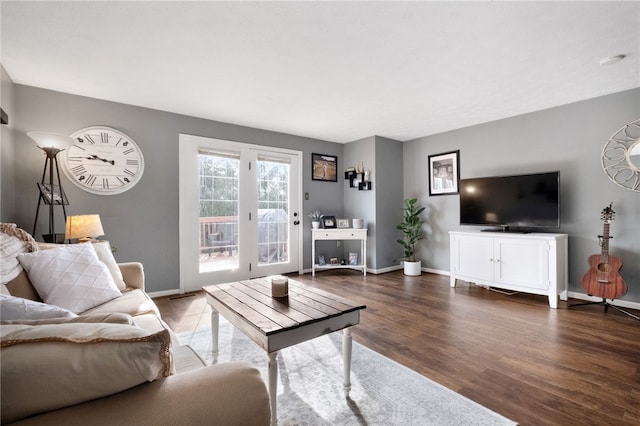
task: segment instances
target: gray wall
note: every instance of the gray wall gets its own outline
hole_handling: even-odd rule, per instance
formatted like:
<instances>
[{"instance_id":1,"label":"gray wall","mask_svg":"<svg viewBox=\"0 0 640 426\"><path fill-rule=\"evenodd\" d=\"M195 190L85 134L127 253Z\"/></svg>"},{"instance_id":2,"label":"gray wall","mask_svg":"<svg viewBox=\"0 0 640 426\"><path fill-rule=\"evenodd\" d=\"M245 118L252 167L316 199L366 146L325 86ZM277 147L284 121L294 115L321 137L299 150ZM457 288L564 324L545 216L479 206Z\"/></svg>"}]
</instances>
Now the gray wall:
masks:
<instances>
[{"instance_id":1,"label":"gray wall","mask_svg":"<svg viewBox=\"0 0 640 426\"><path fill-rule=\"evenodd\" d=\"M400 264L394 260L404 255L401 246L395 241L403 236L396 228L402 219L403 189L402 173L403 163L403 142L376 136L375 148L376 158L376 163L374 179L374 189L376 189L376 239L375 264L378 269L389 268Z\"/></svg>"},{"instance_id":2,"label":"gray wall","mask_svg":"<svg viewBox=\"0 0 640 426\"><path fill-rule=\"evenodd\" d=\"M376 268L375 258L376 248L376 224L378 223L376 219L376 207L375 203L377 187L374 180L372 184L372 191L360 190L357 188L350 188L348 179L344 181L344 216L350 218L360 218L364 220L364 226L368 229L367 248L367 264L368 268ZM376 158L375 145L375 138L373 136L346 144L344 150L344 168L351 166L355 167L359 162L363 163L364 170L370 170L375 179ZM348 253L352 251L359 252L360 250L359 242L353 241L347 241L345 244L345 257L348 257Z\"/></svg>"},{"instance_id":3,"label":"gray wall","mask_svg":"<svg viewBox=\"0 0 640 426\"><path fill-rule=\"evenodd\" d=\"M640 302L640 193L621 188L611 182L601 169L600 156L604 144L613 133L626 124L640 118L640 88L581 102L405 142L404 147L404 197L417 196L428 209L427 215L431 228L431 236L422 242L420 253L424 267L445 271L449 270L449 231L480 229L459 226L459 195L428 197L427 155L460 149L461 178L560 170L561 178L561 232L569 235L569 291L583 292L580 283L581 277L588 270L587 257L600 252L596 236L602 233L601 211L612 201L616 215L611 227L610 253L621 258L624 264L621 273L629 288L624 300Z\"/></svg>"},{"instance_id":4,"label":"gray wall","mask_svg":"<svg viewBox=\"0 0 640 426\"><path fill-rule=\"evenodd\" d=\"M67 134L91 125L104 125L118 129L133 138L143 151L145 162L144 176L135 187L122 194L107 196L90 194L71 184L62 173L63 186L70 202L68 214L100 213L107 239L117 248L115 256L118 261L140 261L144 263L149 292L179 289L178 202L178 134L182 133L303 151L303 192L310 192L310 199L303 204L304 266L310 268L310 227L307 215L311 209L322 206L323 211L342 212L343 189L341 184L312 181L310 172L311 152L336 155L342 158L343 145L329 142L223 123L20 85L14 85L15 99L15 113L11 116L14 126L13 141L9 137L6 159L3 140L3 163L10 162L16 165L15 180L11 185L16 191L2 189L3 204L13 204L13 210L2 208L2 222L14 222L31 233L38 195L35 183L40 180L45 156L26 135L27 131L42 131ZM40 215L41 220L36 233L37 239L47 229L46 215ZM1 179L11 179L12 172L3 167ZM55 212L60 219L56 226L57 232L63 229L62 213Z\"/></svg>"},{"instance_id":5,"label":"gray wall","mask_svg":"<svg viewBox=\"0 0 640 426\"><path fill-rule=\"evenodd\" d=\"M394 260L402 255L401 247L395 242L401 235L395 228L401 218L402 194L402 160L403 146L402 142L378 136L373 136L346 144L344 149L345 167L354 166L359 162L363 162L364 170L371 170L372 191L361 191L356 188L350 188L347 180L344 184L344 209L346 218L363 218L368 231L367 251L368 255L367 264L369 268L380 271L399 265ZM358 242L345 242L345 254L351 251L359 251Z\"/></svg>"},{"instance_id":6,"label":"gray wall","mask_svg":"<svg viewBox=\"0 0 640 426\"><path fill-rule=\"evenodd\" d=\"M0 104L5 112L8 116L9 121L8 125L1 125L0 130L0 192L2 195L0 198L0 217L11 217L13 214L15 190L15 183L14 179L15 173L13 130L15 126L15 115L14 86L9 76L0 64Z\"/></svg>"}]
</instances>

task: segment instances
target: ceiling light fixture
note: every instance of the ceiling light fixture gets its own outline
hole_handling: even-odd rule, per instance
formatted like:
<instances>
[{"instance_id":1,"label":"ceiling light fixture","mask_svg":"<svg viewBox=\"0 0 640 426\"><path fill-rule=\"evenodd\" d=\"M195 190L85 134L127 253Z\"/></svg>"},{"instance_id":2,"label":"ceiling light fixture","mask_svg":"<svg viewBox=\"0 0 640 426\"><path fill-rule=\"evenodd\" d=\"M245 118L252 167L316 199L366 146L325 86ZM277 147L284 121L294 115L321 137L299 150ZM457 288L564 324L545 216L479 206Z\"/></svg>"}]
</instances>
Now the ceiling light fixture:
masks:
<instances>
[{"instance_id":1,"label":"ceiling light fixture","mask_svg":"<svg viewBox=\"0 0 640 426\"><path fill-rule=\"evenodd\" d=\"M604 58L599 61L600 65L611 65L619 62L624 59L627 56L623 54L619 54L621 55L617 55Z\"/></svg>"}]
</instances>

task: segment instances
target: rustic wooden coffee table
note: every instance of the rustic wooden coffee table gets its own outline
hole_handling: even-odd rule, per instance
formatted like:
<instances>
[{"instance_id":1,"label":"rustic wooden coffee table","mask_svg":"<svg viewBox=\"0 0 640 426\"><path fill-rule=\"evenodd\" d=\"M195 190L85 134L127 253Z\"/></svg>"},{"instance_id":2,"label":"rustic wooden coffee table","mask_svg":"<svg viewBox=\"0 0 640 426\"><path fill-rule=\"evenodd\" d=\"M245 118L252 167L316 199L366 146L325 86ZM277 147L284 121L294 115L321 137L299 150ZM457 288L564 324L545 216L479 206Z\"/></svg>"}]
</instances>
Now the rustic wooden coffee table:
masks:
<instances>
[{"instance_id":1,"label":"rustic wooden coffee table","mask_svg":"<svg viewBox=\"0 0 640 426\"><path fill-rule=\"evenodd\" d=\"M272 298L269 278L259 278L250 280L203 287L206 293L208 302L212 308L212 337L214 354L218 353L219 314L223 315L226 319L268 353L268 376L272 415L271 420L272 425L277 425L277 385L278 373L277 358L279 350L343 329L343 345L344 378L343 386L347 396L351 387L350 378L352 343L350 327L359 323L361 309L366 309L365 305L346 299L296 281L289 278L289 295L285 298Z\"/></svg>"}]
</instances>

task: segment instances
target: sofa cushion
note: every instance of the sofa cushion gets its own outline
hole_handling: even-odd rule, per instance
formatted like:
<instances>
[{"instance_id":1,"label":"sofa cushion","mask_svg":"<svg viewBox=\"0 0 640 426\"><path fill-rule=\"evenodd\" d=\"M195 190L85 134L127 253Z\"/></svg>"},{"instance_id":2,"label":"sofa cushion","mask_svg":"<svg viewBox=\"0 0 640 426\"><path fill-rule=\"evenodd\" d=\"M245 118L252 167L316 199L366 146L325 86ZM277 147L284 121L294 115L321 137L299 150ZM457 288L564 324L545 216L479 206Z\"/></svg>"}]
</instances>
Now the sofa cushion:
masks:
<instances>
[{"instance_id":1,"label":"sofa cushion","mask_svg":"<svg viewBox=\"0 0 640 426\"><path fill-rule=\"evenodd\" d=\"M173 331L159 316L154 313L149 313L147 314L137 315L132 317L132 323L137 326L146 330L151 333L155 333L165 329L169 331L171 340L171 348L176 347L181 345L177 337Z\"/></svg>"},{"instance_id":2,"label":"sofa cushion","mask_svg":"<svg viewBox=\"0 0 640 426\"><path fill-rule=\"evenodd\" d=\"M145 382L151 381L172 374L169 347L169 334L167 330L152 334L138 327L120 324L86 323L35 325L2 325L1 330L1 404L1 420L3 424L40 413L61 408L119 392Z\"/></svg>"},{"instance_id":3,"label":"sofa cushion","mask_svg":"<svg viewBox=\"0 0 640 426\"><path fill-rule=\"evenodd\" d=\"M52 304L68 309L75 313L79 313L108 301L121 295L120 291L116 286L106 265L99 260L92 244L73 244L33 253L23 253L18 255L19 262L26 270L31 282L45 303Z\"/></svg>"},{"instance_id":4,"label":"sofa cushion","mask_svg":"<svg viewBox=\"0 0 640 426\"><path fill-rule=\"evenodd\" d=\"M133 316L141 315L151 313L160 316L159 310L153 301L144 291L138 289L123 292L121 296L95 307L87 310L82 314L102 313L119 312L126 313Z\"/></svg>"},{"instance_id":5,"label":"sofa cushion","mask_svg":"<svg viewBox=\"0 0 640 426\"><path fill-rule=\"evenodd\" d=\"M41 302L42 300L30 281L26 272L27 271L22 270L17 277L2 287L6 288L8 294L18 297Z\"/></svg>"},{"instance_id":6,"label":"sofa cushion","mask_svg":"<svg viewBox=\"0 0 640 426\"><path fill-rule=\"evenodd\" d=\"M4 321L11 320L38 320L52 318L61 318L76 317L77 315L70 311L55 305L51 305L8 295L0 295L0 320Z\"/></svg>"},{"instance_id":7,"label":"sofa cushion","mask_svg":"<svg viewBox=\"0 0 640 426\"><path fill-rule=\"evenodd\" d=\"M188 345L184 345L180 346L175 346L171 348L173 366L176 374L181 374L190 371L202 368L202 367L207 365L198 354Z\"/></svg>"},{"instance_id":8,"label":"sofa cushion","mask_svg":"<svg viewBox=\"0 0 640 426\"><path fill-rule=\"evenodd\" d=\"M138 325L133 321L133 317L124 313L95 313L97 314L82 315L71 317L62 317L41 319L19 320L4 320L0 322L3 325L13 324L30 325L36 325L78 323L107 323L133 325ZM153 333L162 330L159 328L152 330L142 327L143 328Z\"/></svg>"},{"instance_id":9,"label":"sofa cushion","mask_svg":"<svg viewBox=\"0 0 640 426\"><path fill-rule=\"evenodd\" d=\"M98 240L93 242L93 247L95 250L100 261L102 261L107 267L118 289L122 291L126 289L126 285L124 281L122 273L114 257L109 241L105 240Z\"/></svg>"}]
</instances>

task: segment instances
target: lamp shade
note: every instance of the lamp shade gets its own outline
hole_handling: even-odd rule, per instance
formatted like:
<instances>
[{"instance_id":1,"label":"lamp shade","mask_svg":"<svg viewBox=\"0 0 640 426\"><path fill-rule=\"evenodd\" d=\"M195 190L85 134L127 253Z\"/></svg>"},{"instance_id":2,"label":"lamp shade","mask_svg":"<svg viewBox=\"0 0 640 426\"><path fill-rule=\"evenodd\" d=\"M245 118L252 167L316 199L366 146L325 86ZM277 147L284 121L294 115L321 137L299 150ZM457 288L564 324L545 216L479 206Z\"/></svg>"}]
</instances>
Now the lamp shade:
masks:
<instances>
[{"instance_id":1,"label":"lamp shade","mask_svg":"<svg viewBox=\"0 0 640 426\"><path fill-rule=\"evenodd\" d=\"M40 132L28 132L27 134L31 139L35 141L39 148L55 148L59 150L62 150L69 146L74 140L70 137L52 133Z\"/></svg>"},{"instance_id":2,"label":"lamp shade","mask_svg":"<svg viewBox=\"0 0 640 426\"><path fill-rule=\"evenodd\" d=\"M86 241L104 235L104 231L98 214L92 214L90 215L85 215L67 216L66 220L65 239L78 239L82 241Z\"/></svg>"}]
</instances>

